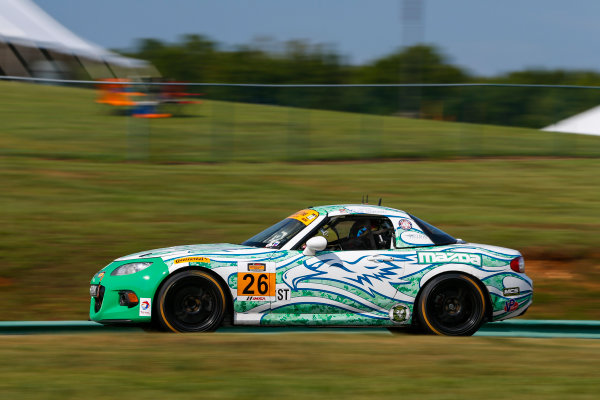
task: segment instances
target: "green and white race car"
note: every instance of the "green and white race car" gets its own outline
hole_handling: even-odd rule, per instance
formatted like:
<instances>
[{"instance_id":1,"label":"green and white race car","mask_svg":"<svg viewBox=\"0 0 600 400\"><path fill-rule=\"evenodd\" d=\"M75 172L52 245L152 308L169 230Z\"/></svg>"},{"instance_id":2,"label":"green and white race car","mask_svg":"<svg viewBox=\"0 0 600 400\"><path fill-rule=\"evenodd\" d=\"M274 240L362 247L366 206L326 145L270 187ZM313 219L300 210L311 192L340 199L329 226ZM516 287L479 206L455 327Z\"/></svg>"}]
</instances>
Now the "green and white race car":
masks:
<instances>
[{"instance_id":1,"label":"green and white race car","mask_svg":"<svg viewBox=\"0 0 600 400\"><path fill-rule=\"evenodd\" d=\"M392 330L408 327L439 335L473 335L484 322L501 320L522 315L532 303L533 282L524 272L524 259L518 251L494 246L464 242L405 212L387 207L360 204L313 207L299 211L240 244L215 244L179 246L142 252L119 258L98 272L91 280L90 319L105 324L130 323L154 323L171 332L195 332L215 330L223 324L266 326L280 325L331 326L382 326Z\"/></svg>"}]
</instances>

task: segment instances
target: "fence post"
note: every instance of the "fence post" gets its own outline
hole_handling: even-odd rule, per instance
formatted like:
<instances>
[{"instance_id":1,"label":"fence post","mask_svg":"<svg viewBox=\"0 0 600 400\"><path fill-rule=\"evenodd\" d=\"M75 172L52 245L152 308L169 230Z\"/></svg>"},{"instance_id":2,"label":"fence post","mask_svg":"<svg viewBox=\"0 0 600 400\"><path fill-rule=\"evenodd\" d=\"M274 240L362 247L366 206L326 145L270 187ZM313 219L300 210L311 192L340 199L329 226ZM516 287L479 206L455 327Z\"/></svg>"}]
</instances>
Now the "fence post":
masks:
<instances>
[{"instance_id":1,"label":"fence post","mask_svg":"<svg viewBox=\"0 0 600 400\"><path fill-rule=\"evenodd\" d=\"M382 117L364 114L361 114L360 127L359 154L361 158L374 159L382 155L381 147L382 137Z\"/></svg>"},{"instance_id":2,"label":"fence post","mask_svg":"<svg viewBox=\"0 0 600 400\"><path fill-rule=\"evenodd\" d=\"M149 143L150 139L150 123L148 119L144 118L135 118L132 113L128 118L127 151L127 159L131 161L148 161L150 147Z\"/></svg>"},{"instance_id":3,"label":"fence post","mask_svg":"<svg viewBox=\"0 0 600 400\"><path fill-rule=\"evenodd\" d=\"M288 113L287 144L287 155L288 161L299 161L308 158L310 147L310 121L311 113L309 108L304 109L299 107L305 106L304 102L297 98L296 103L289 106Z\"/></svg>"},{"instance_id":4,"label":"fence post","mask_svg":"<svg viewBox=\"0 0 600 400\"><path fill-rule=\"evenodd\" d=\"M478 120L483 122L477 122L463 123L463 128L460 133L459 140L460 154L465 157L475 157L481 155L482 150L483 128L484 107L483 102L486 96L481 95L481 92L476 92L473 109L468 109L468 103L465 103L463 113L465 116L471 114L477 114L479 118L473 119L476 121Z\"/></svg>"},{"instance_id":5,"label":"fence post","mask_svg":"<svg viewBox=\"0 0 600 400\"><path fill-rule=\"evenodd\" d=\"M211 128L211 162L229 162L235 155L234 143L233 139L235 126L235 107L233 102L229 101L218 101L214 100L212 104L211 111L212 115Z\"/></svg>"}]
</instances>

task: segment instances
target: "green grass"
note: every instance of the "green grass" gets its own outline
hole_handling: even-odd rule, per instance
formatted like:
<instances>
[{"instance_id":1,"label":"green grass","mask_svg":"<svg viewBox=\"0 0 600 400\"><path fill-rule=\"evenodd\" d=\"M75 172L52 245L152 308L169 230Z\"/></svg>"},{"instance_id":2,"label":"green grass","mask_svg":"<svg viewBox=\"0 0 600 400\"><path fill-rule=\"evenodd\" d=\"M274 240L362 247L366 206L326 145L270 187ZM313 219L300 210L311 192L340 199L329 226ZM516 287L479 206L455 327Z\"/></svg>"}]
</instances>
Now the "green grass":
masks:
<instances>
[{"instance_id":1,"label":"green grass","mask_svg":"<svg viewBox=\"0 0 600 400\"><path fill-rule=\"evenodd\" d=\"M598 371L600 367L600 342L591 340L542 339L453 338L331 333L289 334L221 334L183 335L122 333L112 334L19 336L3 337L0 347L1 366L0 396L7 399L103 399L107 398L168 399L208 398L213 399L371 399L375 398L430 399L499 399L516 398L539 399L596 399L598 394Z\"/></svg>"},{"instance_id":2,"label":"green grass","mask_svg":"<svg viewBox=\"0 0 600 400\"><path fill-rule=\"evenodd\" d=\"M527 317L600 318L600 303L594 292L600 284L597 239L600 223L597 179L600 163L598 159L431 161L416 162L291 164L279 163L257 164L172 165L121 164L0 157L0 253L0 319L83 319L87 317L88 281L94 273L115 258L135 252L160 247L191 243L230 242L237 243L297 210L312 205L357 202L367 192L375 200L382 195L385 205L406 210L465 240L520 249L528 259L540 259L532 275L537 282L546 284ZM567 280L548 273L576 267Z\"/></svg>"},{"instance_id":3,"label":"green grass","mask_svg":"<svg viewBox=\"0 0 600 400\"><path fill-rule=\"evenodd\" d=\"M365 194L384 198L385 205L410 211L462 239L516 248L526 254L528 274L534 279L536 293L527 318L600 319L600 255L597 236L600 229L599 177L600 137L540 133L534 130L404 119L207 101L186 111L190 116L145 122L118 115L94 103L95 93L89 90L0 82L0 320L44 320L87 319L88 283L93 274L116 257L151 248L201 242L237 242L305 206L358 201ZM116 334L4 336L0 345L0 397L43 399L130 397L138 399L202 397L228 399L312 398L501 399L593 399L597 398L600 349L597 341L581 340L415 337L360 334L169 335L121 332ZM350 162L314 162L320 160L395 159L430 161ZM273 162L282 160L311 161L303 163ZM480 156L506 157L484 160Z\"/></svg>"},{"instance_id":4,"label":"green grass","mask_svg":"<svg viewBox=\"0 0 600 400\"><path fill-rule=\"evenodd\" d=\"M230 161L263 162L290 160L337 160L403 158L431 159L488 156L600 156L600 138L591 136L556 134L527 129L374 116L358 114L223 102L207 101L199 105L190 105L185 111L188 116L147 121L114 114L114 109L94 103L96 92L91 90L7 82L0 82L0 154L32 156L50 158L116 161L139 159L155 162L183 162Z\"/></svg>"},{"instance_id":5,"label":"green grass","mask_svg":"<svg viewBox=\"0 0 600 400\"><path fill-rule=\"evenodd\" d=\"M373 201L383 196L385 205L407 210L466 240L520 249L529 260L529 272L536 282L536 298L528 318L600 318L600 271L597 235L600 228L599 178L600 137L543 133L533 130L320 111L208 101L185 110L189 116L146 121L115 114L94 103L95 92L90 90L6 82L0 84L0 319L87 319L87 284L92 274L115 258L137 251L180 244L211 242L239 242L294 211L312 205L358 202L367 192ZM287 163L276 160L301 160L305 162ZM494 160L477 156L503 156ZM199 161L230 161L205 163Z\"/></svg>"}]
</instances>

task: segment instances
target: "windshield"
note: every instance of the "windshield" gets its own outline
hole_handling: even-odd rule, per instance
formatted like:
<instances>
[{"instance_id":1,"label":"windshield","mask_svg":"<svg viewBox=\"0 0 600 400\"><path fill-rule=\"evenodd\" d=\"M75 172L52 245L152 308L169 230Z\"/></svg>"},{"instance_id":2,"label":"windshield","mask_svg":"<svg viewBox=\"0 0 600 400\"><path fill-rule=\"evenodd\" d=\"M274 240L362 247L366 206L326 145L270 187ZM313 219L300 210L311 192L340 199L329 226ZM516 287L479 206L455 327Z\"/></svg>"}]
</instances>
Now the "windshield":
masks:
<instances>
[{"instance_id":1,"label":"windshield","mask_svg":"<svg viewBox=\"0 0 600 400\"><path fill-rule=\"evenodd\" d=\"M454 238L450 235L430 224L414 216L409 214L411 218L415 221L426 235L432 240L435 245L442 245L453 244L457 243L457 239Z\"/></svg>"},{"instance_id":2,"label":"windshield","mask_svg":"<svg viewBox=\"0 0 600 400\"><path fill-rule=\"evenodd\" d=\"M256 247L280 249L284 245L307 226L313 223L319 215L318 211L311 209L305 209L297 212L242 243L244 245Z\"/></svg>"},{"instance_id":3,"label":"windshield","mask_svg":"<svg viewBox=\"0 0 600 400\"><path fill-rule=\"evenodd\" d=\"M296 219L286 218L242 243L244 245L265 248L280 248L298 233L305 228L305 224Z\"/></svg>"}]
</instances>

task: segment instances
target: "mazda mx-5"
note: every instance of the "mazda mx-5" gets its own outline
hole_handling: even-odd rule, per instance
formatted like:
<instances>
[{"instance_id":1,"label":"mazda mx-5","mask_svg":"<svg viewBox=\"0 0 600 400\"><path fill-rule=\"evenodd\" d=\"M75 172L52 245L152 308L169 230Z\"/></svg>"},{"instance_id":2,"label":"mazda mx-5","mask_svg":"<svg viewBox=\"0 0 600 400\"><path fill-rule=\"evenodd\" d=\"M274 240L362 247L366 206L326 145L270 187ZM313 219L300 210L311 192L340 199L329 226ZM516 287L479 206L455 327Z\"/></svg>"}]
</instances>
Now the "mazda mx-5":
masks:
<instances>
[{"instance_id":1,"label":"mazda mx-5","mask_svg":"<svg viewBox=\"0 0 600 400\"><path fill-rule=\"evenodd\" d=\"M195 332L215 330L223 324L265 326L381 326L394 330L405 327L441 335L473 335L484 322L502 320L522 315L532 303L533 290L532 281L524 272L524 259L518 251L501 247L465 242L406 212L387 207L359 204L311 207L293 214L240 244L211 244L187 245L146 251L119 258L100 270L91 280L90 319L104 324L151 323L173 332Z\"/></svg>"}]
</instances>

